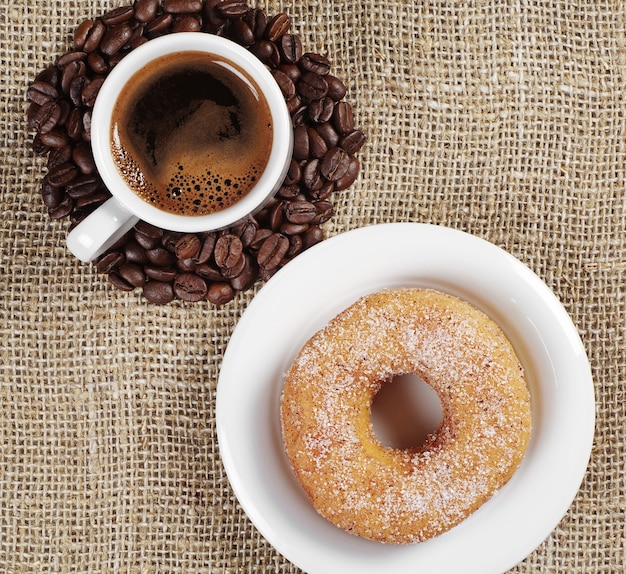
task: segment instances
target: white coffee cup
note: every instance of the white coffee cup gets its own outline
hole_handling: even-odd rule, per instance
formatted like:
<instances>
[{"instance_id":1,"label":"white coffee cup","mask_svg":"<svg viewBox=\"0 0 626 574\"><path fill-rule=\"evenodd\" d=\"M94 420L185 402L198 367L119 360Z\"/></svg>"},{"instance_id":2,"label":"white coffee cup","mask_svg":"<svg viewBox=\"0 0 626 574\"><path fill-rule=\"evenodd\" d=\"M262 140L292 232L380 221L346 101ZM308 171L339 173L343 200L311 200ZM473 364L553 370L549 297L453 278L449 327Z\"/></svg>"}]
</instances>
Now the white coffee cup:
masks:
<instances>
[{"instance_id":1,"label":"white coffee cup","mask_svg":"<svg viewBox=\"0 0 626 574\"><path fill-rule=\"evenodd\" d=\"M196 33L176 33L151 40L129 53L110 73L100 89L92 114L91 145L97 170L113 196L88 216L69 233L66 243L71 252L82 261L90 261L98 257L133 227L140 219L163 229L182 232L198 232L222 229L258 211L275 193L284 179L291 160L293 145L293 132L291 120L282 92L267 68L248 50L229 40L212 34ZM185 51L206 52L231 62L249 75L261 90L269 107L273 125L273 141L267 166L252 189L234 204L219 211L197 216L181 215L161 210L144 200L131 190L117 168L111 146L111 123L114 106L122 89L135 74L153 60L168 54Z\"/></svg>"}]
</instances>

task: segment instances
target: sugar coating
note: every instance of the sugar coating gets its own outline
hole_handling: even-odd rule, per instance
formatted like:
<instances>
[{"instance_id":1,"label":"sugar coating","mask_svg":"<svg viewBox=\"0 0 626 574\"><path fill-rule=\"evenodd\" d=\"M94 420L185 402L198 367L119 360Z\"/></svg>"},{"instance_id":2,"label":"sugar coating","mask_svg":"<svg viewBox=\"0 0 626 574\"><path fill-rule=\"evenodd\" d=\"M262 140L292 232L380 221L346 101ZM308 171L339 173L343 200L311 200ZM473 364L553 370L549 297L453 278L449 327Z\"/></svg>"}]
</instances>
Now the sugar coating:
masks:
<instances>
[{"instance_id":1,"label":"sugar coating","mask_svg":"<svg viewBox=\"0 0 626 574\"><path fill-rule=\"evenodd\" d=\"M362 298L339 315L306 343L286 375L281 404L281 420L285 449L296 475L317 510L338 527L365 538L392 543L411 543L425 540L449 530L475 511L509 480L523 459L531 433L530 398L521 366L509 341L495 322L469 304L433 290L403 289L381 292ZM401 374L415 373L438 393L444 413L439 427L419 448L400 450L384 446L374 435L370 419L372 399L383 385Z\"/></svg>"}]
</instances>

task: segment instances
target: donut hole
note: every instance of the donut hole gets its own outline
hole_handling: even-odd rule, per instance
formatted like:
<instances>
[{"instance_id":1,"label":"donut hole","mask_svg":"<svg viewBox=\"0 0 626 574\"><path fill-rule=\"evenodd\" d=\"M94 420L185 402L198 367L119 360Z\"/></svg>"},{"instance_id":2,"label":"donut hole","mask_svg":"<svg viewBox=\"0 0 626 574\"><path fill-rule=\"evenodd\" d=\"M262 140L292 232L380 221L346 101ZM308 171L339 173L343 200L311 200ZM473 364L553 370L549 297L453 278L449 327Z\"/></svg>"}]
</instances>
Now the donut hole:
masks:
<instances>
[{"instance_id":1,"label":"donut hole","mask_svg":"<svg viewBox=\"0 0 626 574\"><path fill-rule=\"evenodd\" d=\"M397 449L408 449L417 448L423 445L428 435L436 431L443 417L441 403L435 390L414 374L404 374L395 377L383 386L373 398L371 413L371 421L374 434L383 445Z\"/></svg>"}]
</instances>

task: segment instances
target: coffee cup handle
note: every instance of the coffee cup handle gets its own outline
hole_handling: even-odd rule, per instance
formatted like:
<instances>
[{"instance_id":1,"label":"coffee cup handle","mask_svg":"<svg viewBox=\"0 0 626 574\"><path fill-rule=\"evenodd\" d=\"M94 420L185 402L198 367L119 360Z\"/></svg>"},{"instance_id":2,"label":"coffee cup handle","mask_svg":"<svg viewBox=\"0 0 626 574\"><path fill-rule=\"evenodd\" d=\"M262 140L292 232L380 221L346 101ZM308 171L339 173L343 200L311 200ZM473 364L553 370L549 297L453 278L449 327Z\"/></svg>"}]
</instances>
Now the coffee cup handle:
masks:
<instances>
[{"instance_id":1,"label":"coffee cup handle","mask_svg":"<svg viewBox=\"0 0 626 574\"><path fill-rule=\"evenodd\" d=\"M68 234L67 245L70 251L81 261L88 262L97 258L122 237L138 222L139 218L127 210L115 197L111 197L82 221Z\"/></svg>"}]
</instances>

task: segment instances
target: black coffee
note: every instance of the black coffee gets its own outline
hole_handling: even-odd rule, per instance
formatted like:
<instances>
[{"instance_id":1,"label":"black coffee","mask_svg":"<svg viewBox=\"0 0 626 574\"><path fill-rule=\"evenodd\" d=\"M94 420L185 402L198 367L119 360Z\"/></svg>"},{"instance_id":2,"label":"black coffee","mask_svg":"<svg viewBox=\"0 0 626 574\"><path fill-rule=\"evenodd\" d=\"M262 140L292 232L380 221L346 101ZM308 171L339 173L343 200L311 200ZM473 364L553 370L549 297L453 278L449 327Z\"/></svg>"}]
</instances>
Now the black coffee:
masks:
<instances>
[{"instance_id":1,"label":"black coffee","mask_svg":"<svg viewBox=\"0 0 626 574\"><path fill-rule=\"evenodd\" d=\"M112 132L112 150L119 170L131 189L139 196L159 209L181 215L204 215L229 207L250 191L265 169L271 150L273 134L269 107L254 81L233 64L203 52L188 51L165 56L152 62L133 76L121 93L113 111Z\"/></svg>"}]
</instances>

